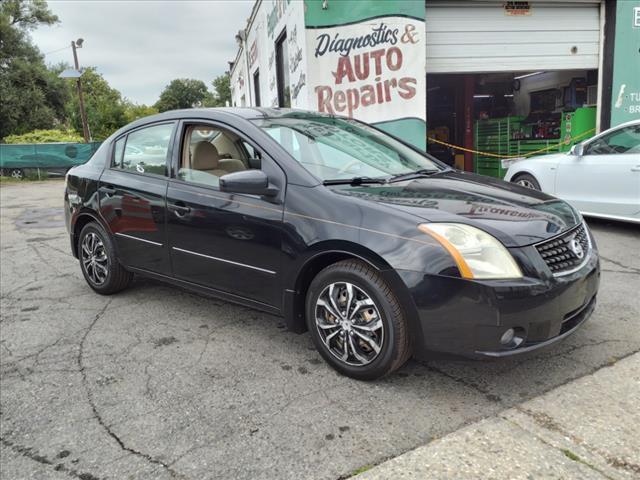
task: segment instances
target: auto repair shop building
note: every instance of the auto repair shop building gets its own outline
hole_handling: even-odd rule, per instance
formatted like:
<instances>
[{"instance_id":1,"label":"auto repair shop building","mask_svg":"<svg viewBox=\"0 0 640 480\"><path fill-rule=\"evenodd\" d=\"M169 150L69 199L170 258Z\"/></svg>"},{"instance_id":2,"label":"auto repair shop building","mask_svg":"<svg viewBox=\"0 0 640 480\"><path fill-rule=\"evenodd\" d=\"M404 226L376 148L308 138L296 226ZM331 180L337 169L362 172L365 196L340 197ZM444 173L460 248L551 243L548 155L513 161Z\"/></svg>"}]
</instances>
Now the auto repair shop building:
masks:
<instances>
[{"instance_id":1,"label":"auto repair shop building","mask_svg":"<svg viewBox=\"0 0 640 480\"><path fill-rule=\"evenodd\" d=\"M456 147L508 156L561 151L599 131L640 117L640 0L511 1L357 0L257 0L245 28L236 37L240 48L230 70L233 106L292 107L346 115L374 124L430 152L446 162L496 177L504 174L499 158L463 151Z\"/></svg>"}]
</instances>

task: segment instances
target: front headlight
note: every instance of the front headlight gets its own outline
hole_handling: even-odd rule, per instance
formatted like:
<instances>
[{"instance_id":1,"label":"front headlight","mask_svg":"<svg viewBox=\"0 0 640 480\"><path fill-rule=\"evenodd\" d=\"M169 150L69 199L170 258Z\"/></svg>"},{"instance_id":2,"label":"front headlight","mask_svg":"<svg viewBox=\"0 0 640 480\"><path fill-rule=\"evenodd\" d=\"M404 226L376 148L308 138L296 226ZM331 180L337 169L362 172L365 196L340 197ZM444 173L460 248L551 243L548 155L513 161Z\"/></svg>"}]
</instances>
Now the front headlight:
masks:
<instances>
[{"instance_id":1,"label":"front headlight","mask_svg":"<svg viewBox=\"0 0 640 480\"><path fill-rule=\"evenodd\" d=\"M522 278L522 273L511 254L496 238L481 230L468 225L451 223L430 223L418 225L418 229L434 238L451 254L464 278L490 279Z\"/></svg>"}]
</instances>

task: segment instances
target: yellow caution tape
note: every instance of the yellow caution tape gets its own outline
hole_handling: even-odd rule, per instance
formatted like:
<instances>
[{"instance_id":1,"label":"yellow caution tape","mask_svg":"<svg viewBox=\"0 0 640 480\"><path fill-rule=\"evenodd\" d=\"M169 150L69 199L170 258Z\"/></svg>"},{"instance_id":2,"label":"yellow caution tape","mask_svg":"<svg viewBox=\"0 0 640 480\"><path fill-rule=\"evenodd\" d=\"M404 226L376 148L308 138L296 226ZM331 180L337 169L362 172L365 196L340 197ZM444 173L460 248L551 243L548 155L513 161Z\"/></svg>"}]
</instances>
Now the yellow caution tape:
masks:
<instances>
[{"instance_id":1,"label":"yellow caution tape","mask_svg":"<svg viewBox=\"0 0 640 480\"><path fill-rule=\"evenodd\" d=\"M538 150L517 155L506 155L480 151L463 147L442 141L432 137L427 137L428 141L450 147L460 151L475 153L484 156L493 157L502 159L517 158L532 156L549 150L556 149L564 144L572 143L581 138L589 135L595 132L595 127L574 137L573 136L569 142L563 141L558 143Z\"/></svg>"}]
</instances>

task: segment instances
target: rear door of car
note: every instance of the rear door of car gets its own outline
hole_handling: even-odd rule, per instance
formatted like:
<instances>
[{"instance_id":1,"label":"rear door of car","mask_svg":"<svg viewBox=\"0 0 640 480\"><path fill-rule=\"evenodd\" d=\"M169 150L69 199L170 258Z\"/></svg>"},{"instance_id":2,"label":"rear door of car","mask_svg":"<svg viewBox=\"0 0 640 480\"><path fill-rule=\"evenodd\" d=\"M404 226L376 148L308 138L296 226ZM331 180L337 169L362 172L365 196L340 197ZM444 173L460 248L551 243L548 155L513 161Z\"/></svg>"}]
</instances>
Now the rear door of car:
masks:
<instances>
[{"instance_id":1,"label":"rear door of car","mask_svg":"<svg viewBox=\"0 0 640 480\"><path fill-rule=\"evenodd\" d=\"M620 128L596 138L585 145L583 156L568 155L559 163L555 195L570 202L581 211L605 215L631 217L638 214L640 207L640 125L634 125Z\"/></svg>"},{"instance_id":2,"label":"rear door of car","mask_svg":"<svg viewBox=\"0 0 640 480\"><path fill-rule=\"evenodd\" d=\"M166 193L168 181L168 171L176 123L169 121L145 126L128 132L115 140L112 147L110 165L104 171L100 179L99 196L100 214L107 223L117 247L119 257L125 266L133 267L168 275L171 271L166 236Z\"/></svg>"},{"instance_id":3,"label":"rear door of car","mask_svg":"<svg viewBox=\"0 0 640 480\"><path fill-rule=\"evenodd\" d=\"M281 270L283 214L286 179L283 171L259 146L226 124L200 120L181 122L180 136L176 138L173 167L167 193L167 229L173 275L177 278L251 300L263 305L280 308L282 301ZM257 168L263 169L280 192L276 198L267 198L256 195L227 193L219 190L218 181L230 164L239 167L241 161L244 169ZM200 142L209 142L215 146L219 159L206 165L196 158Z\"/></svg>"}]
</instances>

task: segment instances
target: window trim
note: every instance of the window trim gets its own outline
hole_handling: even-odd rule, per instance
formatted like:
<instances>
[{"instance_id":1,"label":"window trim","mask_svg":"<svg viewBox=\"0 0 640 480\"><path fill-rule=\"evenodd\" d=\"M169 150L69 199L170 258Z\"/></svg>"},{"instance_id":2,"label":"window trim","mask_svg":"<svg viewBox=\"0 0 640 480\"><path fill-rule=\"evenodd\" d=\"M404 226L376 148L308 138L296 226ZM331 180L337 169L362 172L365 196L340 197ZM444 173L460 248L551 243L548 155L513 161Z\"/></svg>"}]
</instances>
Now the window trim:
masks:
<instances>
[{"instance_id":1,"label":"window trim","mask_svg":"<svg viewBox=\"0 0 640 480\"><path fill-rule=\"evenodd\" d=\"M141 176L158 178L163 179L169 179L171 171L170 170L173 154L173 148L178 124L180 123L176 120L163 120L142 125L127 131L115 138L110 144L110 152L108 158L108 169L114 172L121 172ZM125 143L121 160L123 160L129 134L148 128L159 126L162 125L173 125L173 129L167 146L167 155L165 161L166 174L162 175L154 173L141 173L136 171L119 168L113 165L113 161L115 153L115 145L117 141L124 139Z\"/></svg>"},{"instance_id":2,"label":"window trim","mask_svg":"<svg viewBox=\"0 0 640 480\"><path fill-rule=\"evenodd\" d=\"M276 86L278 101L278 108L285 108L285 90L284 79L285 75L284 68L285 68L284 61L282 63L282 70L279 66L278 59L282 59L282 56L278 52L280 44L281 44L287 41L287 31L286 26L278 36L275 41L274 45L275 55L276 77Z\"/></svg>"},{"instance_id":3,"label":"window trim","mask_svg":"<svg viewBox=\"0 0 640 480\"><path fill-rule=\"evenodd\" d=\"M222 192L217 186L196 183L178 178L177 174L182 157L182 151L184 147L184 136L188 127L192 125L209 125L214 128L227 130L238 136L240 140L244 141L253 146L260 154L262 163L266 160L270 162L278 171L283 185L280 195L284 195L288 181L286 173L282 166L267 153L266 149L235 127L229 124L219 120L192 118L183 118L180 121L174 137L174 152L172 156L169 180L178 185L185 185L190 187L201 188L213 191L227 196L227 192ZM260 195L240 194L231 194L249 198L260 198Z\"/></svg>"},{"instance_id":4,"label":"window trim","mask_svg":"<svg viewBox=\"0 0 640 480\"><path fill-rule=\"evenodd\" d=\"M253 106L259 107L261 106L260 83L260 69L258 68L257 67L252 76L253 79L254 95L253 97L255 105Z\"/></svg>"}]
</instances>

